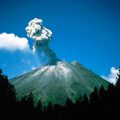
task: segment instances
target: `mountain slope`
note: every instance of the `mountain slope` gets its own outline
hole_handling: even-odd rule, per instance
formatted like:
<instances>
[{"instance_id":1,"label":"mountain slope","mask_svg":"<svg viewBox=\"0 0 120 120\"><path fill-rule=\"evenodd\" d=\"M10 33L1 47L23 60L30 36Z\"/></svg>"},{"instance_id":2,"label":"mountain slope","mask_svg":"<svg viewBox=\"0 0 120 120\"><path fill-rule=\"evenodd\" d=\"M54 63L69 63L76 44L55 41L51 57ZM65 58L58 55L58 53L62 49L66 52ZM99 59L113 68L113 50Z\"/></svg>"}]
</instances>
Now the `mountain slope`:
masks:
<instances>
[{"instance_id":1,"label":"mountain slope","mask_svg":"<svg viewBox=\"0 0 120 120\"><path fill-rule=\"evenodd\" d=\"M11 80L11 82L15 87L17 92L17 96L19 100L21 98L25 95L28 95L31 91L34 95L36 104L41 98L42 103L43 103L47 104L50 100L51 101L54 103L63 104L61 105L65 104L67 97L68 97L74 102L81 94L81 96L85 94L89 95L93 90L95 86L99 88L102 84L106 89L108 85L108 82L103 79L89 70L84 67L78 63L76 62L69 63L61 61L60 61L55 65L50 65L44 66L38 69L34 70L30 72L15 78Z\"/></svg>"}]
</instances>

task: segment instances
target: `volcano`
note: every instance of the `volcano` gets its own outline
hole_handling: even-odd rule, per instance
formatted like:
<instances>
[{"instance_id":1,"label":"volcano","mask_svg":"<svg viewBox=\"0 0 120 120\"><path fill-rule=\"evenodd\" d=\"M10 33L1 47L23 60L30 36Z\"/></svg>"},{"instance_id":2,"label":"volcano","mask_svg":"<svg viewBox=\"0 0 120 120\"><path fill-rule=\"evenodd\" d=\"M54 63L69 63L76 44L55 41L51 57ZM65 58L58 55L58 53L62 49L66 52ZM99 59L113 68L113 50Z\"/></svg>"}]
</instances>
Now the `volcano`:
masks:
<instances>
[{"instance_id":1,"label":"volcano","mask_svg":"<svg viewBox=\"0 0 120 120\"><path fill-rule=\"evenodd\" d=\"M20 99L26 95L29 95L30 92L32 92L34 96L34 100L36 104L40 99L42 103L46 104L50 102L63 105L65 104L67 98L70 98L74 103L76 100L76 99L85 94L89 95L94 89L94 87L97 87L99 89L102 84L106 90L107 88L109 83L99 76L90 70L87 69L83 66L77 62L73 62L69 63L64 61L59 61L54 65L46 65L44 66L27 73L12 79L11 82L15 87L16 89L17 94L17 98Z\"/></svg>"}]
</instances>

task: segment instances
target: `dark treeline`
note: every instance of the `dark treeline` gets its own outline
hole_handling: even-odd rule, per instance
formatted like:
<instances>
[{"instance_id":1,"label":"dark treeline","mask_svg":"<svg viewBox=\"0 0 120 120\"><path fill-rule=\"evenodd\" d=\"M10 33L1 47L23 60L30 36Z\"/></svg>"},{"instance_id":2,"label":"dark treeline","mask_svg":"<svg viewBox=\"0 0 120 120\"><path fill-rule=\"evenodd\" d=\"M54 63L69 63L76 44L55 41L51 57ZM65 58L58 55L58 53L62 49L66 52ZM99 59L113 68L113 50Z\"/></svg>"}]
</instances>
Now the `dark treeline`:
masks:
<instances>
[{"instance_id":1,"label":"dark treeline","mask_svg":"<svg viewBox=\"0 0 120 120\"><path fill-rule=\"evenodd\" d=\"M120 113L120 70L119 72L116 84L117 85L109 84L108 89L106 91L102 85L99 90L95 87L94 91L90 94L90 96L85 95L77 100L76 103L74 103L68 98L65 105L63 106L56 104L49 103L48 107L42 107L41 101L38 102L37 106L34 106L34 97L32 93L29 94L29 96L26 96L19 101L16 98L16 93L15 89L13 85L9 83L8 77L2 74L2 70L0 70L0 118L3 117L10 117L18 119L18 118L22 118L22 119L26 117L29 118L33 117L37 119L45 120L49 119L50 120L66 120L93 119L97 119L95 120L109 118L114 118L114 119L120 116L119 111Z\"/></svg>"}]
</instances>

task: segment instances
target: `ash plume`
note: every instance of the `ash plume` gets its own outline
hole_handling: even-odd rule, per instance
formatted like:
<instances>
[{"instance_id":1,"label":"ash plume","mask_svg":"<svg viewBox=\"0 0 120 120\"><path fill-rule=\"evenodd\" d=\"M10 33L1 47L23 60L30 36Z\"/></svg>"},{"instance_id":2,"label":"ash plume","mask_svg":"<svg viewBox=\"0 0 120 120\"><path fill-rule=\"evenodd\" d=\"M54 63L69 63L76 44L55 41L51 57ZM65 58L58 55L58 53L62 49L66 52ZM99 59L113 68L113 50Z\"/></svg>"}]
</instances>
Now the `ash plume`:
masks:
<instances>
[{"instance_id":1,"label":"ash plume","mask_svg":"<svg viewBox=\"0 0 120 120\"><path fill-rule=\"evenodd\" d=\"M48 57L47 64L56 64L57 59L58 60L56 55L53 51L53 50L50 49L49 44L50 41L52 37L52 31L43 26L43 21L40 19L36 18L32 20L28 23L28 25L25 29L27 33L27 36L33 39L34 41L34 43L33 48L36 53L40 56L42 52L43 53Z\"/></svg>"}]
</instances>

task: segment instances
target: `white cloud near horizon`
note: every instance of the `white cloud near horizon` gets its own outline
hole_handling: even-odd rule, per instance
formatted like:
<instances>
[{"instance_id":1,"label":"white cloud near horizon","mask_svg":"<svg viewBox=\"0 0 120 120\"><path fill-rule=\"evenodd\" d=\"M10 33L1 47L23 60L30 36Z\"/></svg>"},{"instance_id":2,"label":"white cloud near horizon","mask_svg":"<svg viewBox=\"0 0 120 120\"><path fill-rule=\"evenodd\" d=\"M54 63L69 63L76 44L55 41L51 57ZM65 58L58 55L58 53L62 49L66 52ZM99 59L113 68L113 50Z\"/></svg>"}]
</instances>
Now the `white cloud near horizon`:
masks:
<instances>
[{"instance_id":1,"label":"white cloud near horizon","mask_svg":"<svg viewBox=\"0 0 120 120\"><path fill-rule=\"evenodd\" d=\"M33 65L31 69L34 70L38 68L34 66Z\"/></svg>"},{"instance_id":2,"label":"white cloud near horizon","mask_svg":"<svg viewBox=\"0 0 120 120\"><path fill-rule=\"evenodd\" d=\"M28 43L28 40L26 38L22 37L22 38L17 36L13 33L10 33L10 34L3 32L5 33L1 33L0 36L0 49L4 49L10 51L14 51L18 50L23 51L30 51L30 47Z\"/></svg>"},{"instance_id":3,"label":"white cloud near horizon","mask_svg":"<svg viewBox=\"0 0 120 120\"><path fill-rule=\"evenodd\" d=\"M116 82L117 75L119 72L119 70L114 67L111 67L110 72L111 73L107 76L102 76L102 78L110 82L111 83L115 84Z\"/></svg>"}]
</instances>

